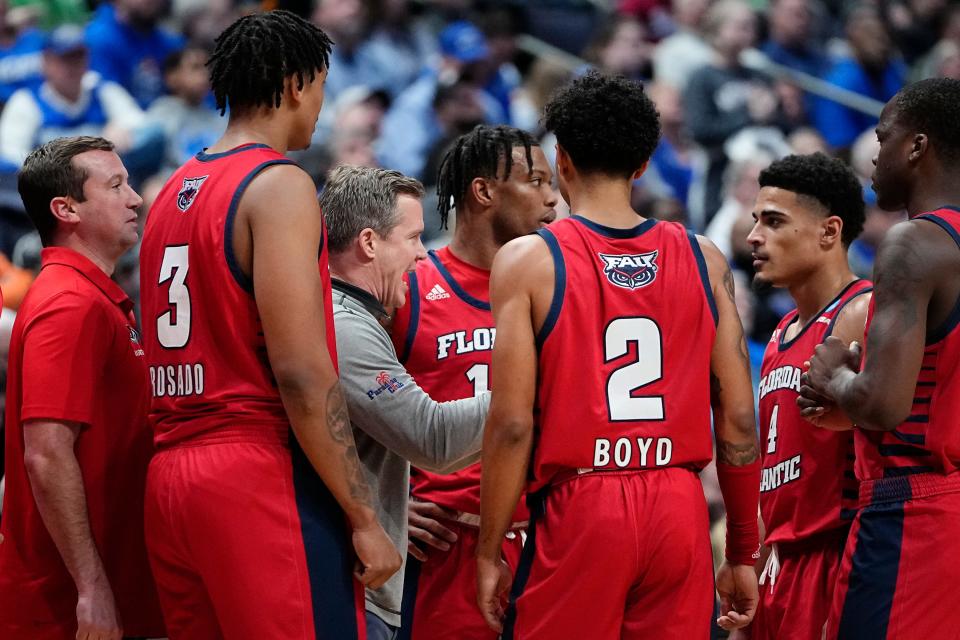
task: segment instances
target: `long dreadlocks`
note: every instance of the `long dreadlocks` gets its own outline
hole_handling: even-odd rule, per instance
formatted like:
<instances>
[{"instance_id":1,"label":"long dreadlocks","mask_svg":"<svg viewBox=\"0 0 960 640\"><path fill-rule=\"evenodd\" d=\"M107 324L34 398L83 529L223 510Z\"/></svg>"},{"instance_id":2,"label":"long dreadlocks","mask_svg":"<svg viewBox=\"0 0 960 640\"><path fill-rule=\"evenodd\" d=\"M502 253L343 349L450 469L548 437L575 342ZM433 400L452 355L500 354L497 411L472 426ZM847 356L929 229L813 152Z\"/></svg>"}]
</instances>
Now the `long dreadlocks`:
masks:
<instances>
[{"instance_id":1,"label":"long dreadlocks","mask_svg":"<svg viewBox=\"0 0 960 640\"><path fill-rule=\"evenodd\" d=\"M499 179L498 171L500 159L504 159L503 180L508 179L513 165L512 148L522 146L525 150L528 172L532 173L533 162L531 148L538 144L534 137L526 131L512 127L479 125L470 132L459 137L441 161L437 186L438 208L442 228L446 229L450 209L460 209L470 184L476 177Z\"/></svg>"},{"instance_id":2,"label":"long dreadlocks","mask_svg":"<svg viewBox=\"0 0 960 640\"><path fill-rule=\"evenodd\" d=\"M306 80L311 81L329 65L329 57L333 43L322 30L289 11L276 10L242 17L225 29L215 41L215 49L208 63L212 88L221 116L228 107L235 112L261 106L280 107L285 79L295 76L301 90Z\"/></svg>"}]
</instances>

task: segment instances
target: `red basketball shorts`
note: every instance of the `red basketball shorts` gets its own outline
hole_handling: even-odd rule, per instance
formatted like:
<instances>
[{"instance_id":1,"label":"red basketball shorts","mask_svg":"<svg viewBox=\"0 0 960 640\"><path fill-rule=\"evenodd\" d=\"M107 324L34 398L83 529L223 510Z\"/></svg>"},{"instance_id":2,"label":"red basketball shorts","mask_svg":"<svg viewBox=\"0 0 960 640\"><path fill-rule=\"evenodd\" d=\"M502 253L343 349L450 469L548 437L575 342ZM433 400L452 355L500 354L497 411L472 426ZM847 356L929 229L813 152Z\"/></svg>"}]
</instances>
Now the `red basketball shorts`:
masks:
<instances>
[{"instance_id":1,"label":"red basketball shorts","mask_svg":"<svg viewBox=\"0 0 960 640\"><path fill-rule=\"evenodd\" d=\"M458 538L448 551L427 548L427 561L422 563L408 556L405 580L403 608L404 624L400 636L401 640L497 640L498 636L485 622L477 605L476 570L476 553L479 531L476 527L444 521L444 525L455 532ZM522 548L521 534L516 531L509 531L502 547L503 557L512 572L516 573Z\"/></svg>"},{"instance_id":2,"label":"red basketball shorts","mask_svg":"<svg viewBox=\"0 0 960 640\"><path fill-rule=\"evenodd\" d=\"M771 577L769 573L772 560L768 561L768 569L764 584L760 585L760 599L756 615L747 632L751 640L817 640L821 638L829 613L840 566L846 535L846 528L838 532L829 532L812 540L791 544L777 544L778 568Z\"/></svg>"},{"instance_id":3,"label":"red basketball shorts","mask_svg":"<svg viewBox=\"0 0 960 640\"><path fill-rule=\"evenodd\" d=\"M826 638L885 640L943 640L960 638L960 591L956 584L956 576L960 575L960 474L945 475L927 473L863 482L860 488L860 510L854 521L845 549L827 628Z\"/></svg>"},{"instance_id":4,"label":"red basketball shorts","mask_svg":"<svg viewBox=\"0 0 960 640\"><path fill-rule=\"evenodd\" d=\"M290 448L264 438L262 442L223 442L178 447L158 452L149 466L145 511L146 541L170 638L196 640L256 638L294 640L350 640L366 638L362 587L352 577L354 561L345 517L298 447Z\"/></svg>"},{"instance_id":5,"label":"red basketball shorts","mask_svg":"<svg viewBox=\"0 0 960 640\"><path fill-rule=\"evenodd\" d=\"M572 477L529 497L531 524L510 597L503 638L525 640L625 640L634 639L685 640L709 638L715 599L707 507L699 477L690 470L672 468L633 472L594 472Z\"/></svg>"}]
</instances>

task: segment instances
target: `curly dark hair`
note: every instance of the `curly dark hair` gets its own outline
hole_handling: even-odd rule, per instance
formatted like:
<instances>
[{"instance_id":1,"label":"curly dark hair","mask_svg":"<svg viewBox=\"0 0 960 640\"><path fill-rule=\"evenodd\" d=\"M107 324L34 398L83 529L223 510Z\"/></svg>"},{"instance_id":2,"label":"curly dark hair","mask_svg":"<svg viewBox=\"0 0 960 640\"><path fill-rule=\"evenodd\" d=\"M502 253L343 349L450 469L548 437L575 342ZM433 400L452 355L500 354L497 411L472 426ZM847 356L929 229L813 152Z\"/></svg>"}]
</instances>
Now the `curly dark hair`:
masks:
<instances>
[{"instance_id":1,"label":"curly dark hair","mask_svg":"<svg viewBox=\"0 0 960 640\"><path fill-rule=\"evenodd\" d=\"M544 126L556 134L558 142L569 155L578 171L628 177L647 162L657 145L660 137L659 115L654 104L645 93L641 84L619 76L605 75L592 70L557 91L545 107Z\"/></svg>"},{"instance_id":2,"label":"curly dark hair","mask_svg":"<svg viewBox=\"0 0 960 640\"><path fill-rule=\"evenodd\" d=\"M461 206L470 184L477 177L499 179L498 168L502 157L504 166L503 180L509 179L513 164L512 152L514 147L524 147L528 173L533 171L532 147L538 146L536 139L526 131L505 125L495 126L479 125L470 132L460 136L444 157L440 165L437 185L438 211L441 221L441 228L446 228L450 208L457 209Z\"/></svg>"},{"instance_id":3,"label":"curly dark hair","mask_svg":"<svg viewBox=\"0 0 960 640\"><path fill-rule=\"evenodd\" d=\"M328 66L333 43L323 31L295 14L284 9L243 16L225 29L216 39L214 51L207 64L210 70L210 79L217 106L222 115L228 107L234 112L265 106L280 107L286 78L295 77L301 90L306 79L311 81Z\"/></svg>"},{"instance_id":4,"label":"curly dark hair","mask_svg":"<svg viewBox=\"0 0 960 640\"><path fill-rule=\"evenodd\" d=\"M933 78L919 81L904 88L894 98L896 120L904 123L927 135L931 144L943 161L950 162L960 161L960 84L960 80L945 78Z\"/></svg>"},{"instance_id":5,"label":"curly dark hair","mask_svg":"<svg viewBox=\"0 0 960 640\"><path fill-rule=\"evenodd\" d=\"M863 188L852 168L842 161L819 152L809 155L791 155L774 162L759 174L759 187L775 187L813 198L827 210L828 214L838 216L843 222L841 241L846 248L862 231L865 219L865 207L863 197Z\"/></svg>"}]
</instances>

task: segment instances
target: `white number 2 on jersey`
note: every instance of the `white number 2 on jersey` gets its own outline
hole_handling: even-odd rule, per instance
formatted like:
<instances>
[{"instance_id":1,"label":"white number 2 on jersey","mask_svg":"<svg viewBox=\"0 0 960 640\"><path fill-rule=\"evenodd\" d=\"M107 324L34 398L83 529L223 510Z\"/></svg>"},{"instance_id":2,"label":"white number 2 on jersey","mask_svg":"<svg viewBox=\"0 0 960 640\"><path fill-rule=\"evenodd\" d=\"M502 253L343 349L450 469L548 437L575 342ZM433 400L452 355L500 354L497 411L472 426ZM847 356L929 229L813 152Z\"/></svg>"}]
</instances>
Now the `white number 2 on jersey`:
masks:
<instances>
[{"instance_id":1,"label":"white number 2 on jersey","mask_svg":"<svg viewBox=\"0 0 960 640\"><path fill-rule=\"evenodd\" d=\"M767 440L767 448L766 453L769 454L775 453L777 436L777 424L779 405L775 405L771 414Z\"/></svg>"},{"instance_id":2,"label":"white number 2 on jersey","mask_svg":"<svg viewBox=\"0 0 960 640\"><path fill-rule=\"evenodd\" d=\"M610 421L659 420L664 419L664 405L662 396L633 397L632 393L638 389L662 378L662 349L660 328L652 319L644 317L622 317L614 320L606 327L604 338L606 363L628 354L630 343L637 343L637 359L614 370L608 378L606 392Z\"/></svg>"},{"instance_id":3,"label":"white number 2 on jersey","mask_svg":"<svg viewBox=\"0 0 960 640\"><path fill-rule=\"evenodd\" d=\"M178 246L167 246L164 251L158 284L162 285L172 278L168 292L168 301L174 310L167 310L157 318L157 334L160 344L166 348L180 348L186 345L190 335L191 315L191 307L189 291L185 283L189 267L187 244ZM176 320L173 319L174 312Z\"/></svg>"}]
</instances>

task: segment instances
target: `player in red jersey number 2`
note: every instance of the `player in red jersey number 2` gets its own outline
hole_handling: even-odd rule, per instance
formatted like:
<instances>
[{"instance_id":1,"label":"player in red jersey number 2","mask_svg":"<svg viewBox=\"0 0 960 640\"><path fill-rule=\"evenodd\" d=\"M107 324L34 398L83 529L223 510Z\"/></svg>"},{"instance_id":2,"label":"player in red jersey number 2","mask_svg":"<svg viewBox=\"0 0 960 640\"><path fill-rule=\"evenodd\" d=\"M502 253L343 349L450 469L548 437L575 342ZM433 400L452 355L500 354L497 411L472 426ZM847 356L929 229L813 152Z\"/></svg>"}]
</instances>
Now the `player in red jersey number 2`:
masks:
<instances>
[{"instance_id":1,"label":"player in red jersey number 2","mask_svg":"<svg viewBox=\"0 0 960 640\"><path fill-rule=\"evenodd\" d=\"M507 638L540 639L702 638L709 636L715 597L705 498L697 474L712 458L710 409L714 409L719 478L728 513L727 560L717 574L722 626L735 629L750 622L757 599L757 579L753 567L758 547L757 511L760 467L748 360L742 327L734 305L732 275L720 251L678 224L640 219L630 206L631 181L642 172L660 136L658 114L638 83L590 72L561 90L545 108L545 125L557 134L557 172L561 192L576 215L507 244L495 258L491 278L491 300L498 333L493 356L493 396L484 439L477 599L487 621ZM501 541L526 483L532 521L503 622L499 596L511 582L499 557Z\"/></svg>"}]
</instances>

